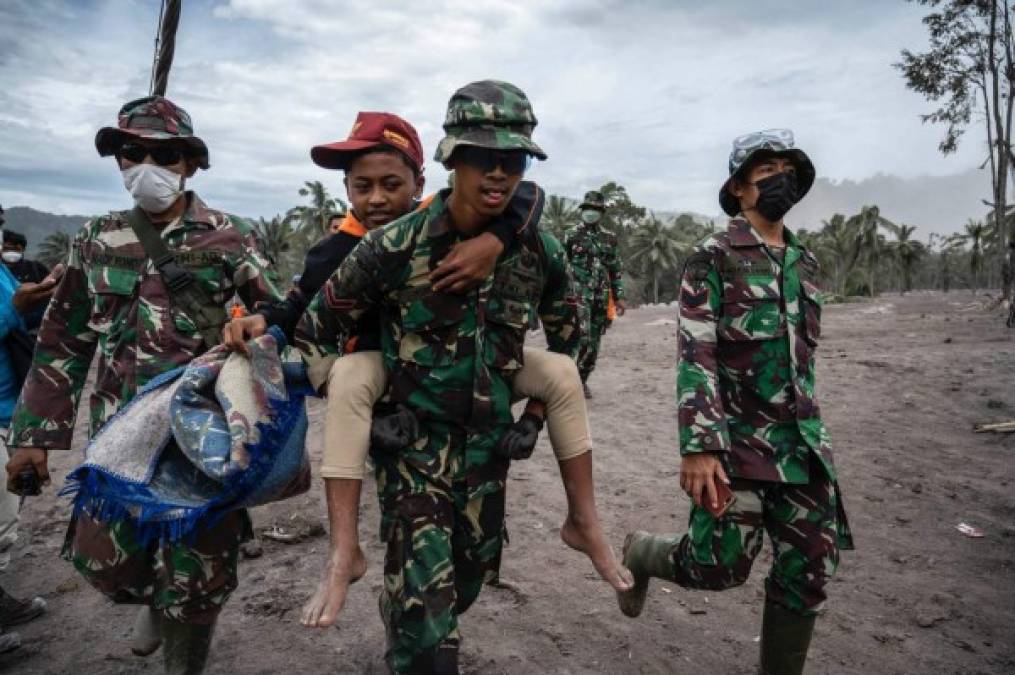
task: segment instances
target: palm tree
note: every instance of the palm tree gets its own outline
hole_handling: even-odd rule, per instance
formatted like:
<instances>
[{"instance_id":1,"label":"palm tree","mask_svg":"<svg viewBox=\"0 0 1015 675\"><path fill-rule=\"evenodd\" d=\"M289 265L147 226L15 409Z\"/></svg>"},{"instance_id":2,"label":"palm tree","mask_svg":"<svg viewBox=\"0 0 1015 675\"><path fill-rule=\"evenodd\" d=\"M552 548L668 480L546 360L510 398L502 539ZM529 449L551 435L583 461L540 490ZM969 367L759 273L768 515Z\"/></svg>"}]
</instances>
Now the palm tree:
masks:
<instances>
[{"instance_id":1,"label":"palm tree","mask_svg":"<svg viewBox=\"0 0 1015 675\"><path fill-rule=\"evenodd\" d=\"M949 292L951 284L951 269L949 263L950 257L954 254L963 252L965 242L961 235L954 234L943 239L941 246L941 251L943 271L942 278L942 287L945 293Z\"/></svg>"},{"instance_id":2,"label":"palm tree","mask_svg":"<svg viewBox=\"0 0 1015 675\"><path fill-rule=\"evenodd\" d=\"M855 233L847 224L845 216L841 214L834 214L830 219L824 220L822 228L810 242L804 242L818 258L822 268L826 272L837 295L845 297L847 280L849 275L850 259L853 253Z\"/></svg>"},{"instance_id":3,"label":"palm tree","mask_svg":"<svg viewBox=\"0 0 1015 675\"><path fill-rule=\"evenodd\" d=\"M874 297L877 293L876 284L881 258L881 252L885 245L884 237L879 233L878 227L882 227L894 233L895 225L881 216L878 206L863 206L859 214L853 216L847 221L847 225L853 229L855 233L853 250L847 272L852 269L861 257L865 260L865 272L867 276L867 289L870 297Z\"/></svg>"},{"instance_id":4,"label":"palm tree","mask_svg":"<svg viewBox=\"0 0 1015 675\"><path fill-rule=\"evenodd\" d=\"M974 295L979 286L980 274L982 268L983 256L983 247L988 234L988 227L981 221L976 221L969 219L965 225L965 233L959 236L965 241L970 244L970 264L971 282L973 287Z\"/></svg>"},{"instance_id":5,"label":"palm tree","mask_svg":"<svg viewBox=\"0 0 1015 675\"><path fill-rule=\"evenodd\" d=\"M547 200L542 216L542 222L557 238L562 240L566 230L578 222L578 210L575 204L564 196L550 195Z\"/></svg>"},{"instance_id":6,"label":"palm tree","mask_svg":"<svg viewBox=\"0 0 1015 675\"><path fill-rule=\"evenodd\" d=\"M901 273L902 282L901 289L902 294L912 289L912 281L913 271L917 262L922 258L926 251L922 243L911 238L917 227L903 224L897 225L886 223L896 236L896 241L889 243L889 249Z\"/></svg>"},{"instance_id":7,"label":"palm tree","mask_svg":"<svg viewBox=\"0 0 1015 675\"><path fill-rule=\"evenodd\" d=\"M337 215L343 215L347 209L346 203L339 198L331 197L324 186L320 181L305 181L304 186L299 189L299 194L304 197L310 197L310 206L301 205L291 208L285 215L286 221L294 221L299 224L295 229L305 231L314 241L328 233L331 219Z\"/></svg>"},{"instance_id":8,"label":"palm tree","mask_svg":"<svg viewBox=\"0 0 1015 675\"><path fill-rule=\"evenodd\" d=\"M632 265L640 263L643 268L652 278L652 296L654 304L659 302L659 283L661 274L678 270L681 257L688 247L688 243L680 240L672 227L665 225L653 214L647 219L633 232L631 241L632 249L629 259Z\"/></svg>"},{"instance_id":9,"label":"palm tree","mask_svg":"<svg viewBox=\"0 0 1015 675\"><path fill-rule=\"evenodd\" d=\"M71 249L71 236L65 232L58 231L49 235L40 243L38 256L38 260L43 264L50 268L54 267L57 263L65 263L69 256Z\"/></svg>"},{"instance_id":10,"label":"palm tree","mask_svg":"<svg viewBox=\"0 0 1015 675\"><path fill-rule=\"evenodd\" d=\"M262 252L273 264L279 263L287 253L293 250L296 243L297 233L293 226L291 221L277 215L269 221L262 217L252 224L258 237Z\"/></svg>"}]
</instances>

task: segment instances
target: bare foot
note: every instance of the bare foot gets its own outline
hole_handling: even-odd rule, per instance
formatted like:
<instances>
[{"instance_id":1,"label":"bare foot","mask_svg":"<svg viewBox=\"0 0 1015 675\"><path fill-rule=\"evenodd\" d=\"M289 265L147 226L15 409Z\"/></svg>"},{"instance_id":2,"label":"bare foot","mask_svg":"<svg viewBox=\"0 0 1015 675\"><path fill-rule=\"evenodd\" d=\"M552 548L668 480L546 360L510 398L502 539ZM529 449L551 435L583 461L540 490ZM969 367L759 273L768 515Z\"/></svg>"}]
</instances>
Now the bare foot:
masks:
<instances>
[{"instance_id":1,"label":"bare foot","mask_svg":"<svg viewBox=\"0 0 1015 675\"><path fill-rule=\"evenodd\" d=\"M350 585L360 579L366 572L366 560L360 547L356 546L351 552L333 550L325 566L317 590L311 599L304 605L301 615L301 625L308 627L328 627L333 625L344 604Z\"/></svg>"},{"instance_id":2,"label":"bare foot","mask_svg":"<svg viewBox=\"0 0 1015 675\"><path fill-rule=\"evenodd\" d=\"M615 589L619 591L626 591L632 588L634 584L634 579L630 572L618 562L599 522L579 524L570 514L561 528L560 535L562 540L570 547L587 555L590 559L599 575Z\"/></svg>"}]
</instances>

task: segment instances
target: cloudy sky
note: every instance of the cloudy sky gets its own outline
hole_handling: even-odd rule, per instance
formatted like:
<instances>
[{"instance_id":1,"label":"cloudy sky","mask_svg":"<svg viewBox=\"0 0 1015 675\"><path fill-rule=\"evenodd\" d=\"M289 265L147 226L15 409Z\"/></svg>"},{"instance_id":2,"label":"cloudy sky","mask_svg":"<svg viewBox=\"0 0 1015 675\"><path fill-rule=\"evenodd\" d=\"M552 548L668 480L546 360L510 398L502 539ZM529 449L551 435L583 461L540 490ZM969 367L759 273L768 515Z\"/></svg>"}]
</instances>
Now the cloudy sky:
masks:
<instances>
[{"instance_id":1,"label":"cloudy sky","mask_svg":"<svg viewBox=\"0 0 1015 675\"><path fill-rule=\"evenodd\" d=\"M340 176L310 163L309 146L345 137L358 110L390 110L415 123L430 156L440 138L444 107L454 88L485 77L513 81L529 94L540 122L534 135L551 157L531 174L551 192L574 196L611 178L627 186L635 201L655 209L718 213L716 191L724 178L730 139L743 131L790 126L825 178L858 181L883 171L904 178L958 174L978 166L984 151L980 128L971 130L958 154L944 159L935 148L943 130L919 123L929 104L905 88L893 64L903 47L919 49L925 44L920 7L900 0L855 0L833 3L804 0L512 0L419 0L412 2L317 0L185 0L168 95L191 113L198 133L210 145L212 168L190 184L215 206L249 216L273 215L300 201L296 191L304 180L319 179L340 192ZM113 122L122 102L147 94L159 0L97 0L93 1L3 0L0 4L0 202L63 213L98 213L125 206L125 194L112 160L97 157L93 143L95 130ZM431 162L426 171L433 187L444 183L444 169Z\"/></svg>"}]
</instances>

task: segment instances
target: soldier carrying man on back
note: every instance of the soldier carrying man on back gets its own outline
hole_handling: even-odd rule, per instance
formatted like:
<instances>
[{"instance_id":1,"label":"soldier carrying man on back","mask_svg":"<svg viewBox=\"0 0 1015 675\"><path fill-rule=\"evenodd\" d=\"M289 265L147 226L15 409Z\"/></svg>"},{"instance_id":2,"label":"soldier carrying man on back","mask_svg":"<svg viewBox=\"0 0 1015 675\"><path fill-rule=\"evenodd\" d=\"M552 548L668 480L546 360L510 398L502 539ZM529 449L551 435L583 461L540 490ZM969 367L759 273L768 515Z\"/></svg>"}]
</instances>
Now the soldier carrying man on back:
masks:
<instances>
[{"instance_id":1,"label":"soldier carrying man on back","mask_svg":"<svg viewBox=\"0 0 1015 675\"><path fill-rule=\"evenodd\" d=\"M434 290L430 274L457 243L487 231L504 213L517 193L533 197L531 218L538 219L542 206L542 189L522 179L531 157L547 157L530 136L537 122L525 93L509 83L485 80L465 86L451 97L436 160L455 171L453 188L439 192L428 205L366 235L316 296L297 329L296 342L312 370L343 352L345 340L363 315L375 309L380 314L381 348L391 402L404 405L420 422L415 438L394 451L371 448L381 509L381 536L387 545L380 607L388 632L387 664L395 673L458 673L459 618L476 600L484 584L497 578L505 539L505 491L510 461L496 449L512 425L512 383L524 365L524 341L530 313L539 313L551 351L574 355L580 334L576 300L563 249L553 236L536 228L524 228L498 258L494 271L474 290L463 295ZM603 533L594 504L591 455L588 451L558 462L570 508L560 536L569 545L588 554L602 577L620 591L631 587L628 575L618 564ZM355 532L359 484L336 485L334 521Z\"/></svg>"},{"instance_id":2,"label":"soldier carrying man on back","mask_svg":"<svg viewBox=\"0 0 1015 675\"><path fill-rule=\"evenodd\" d=\"M601 222L607 208L603 194L598 191L588 191L579 207L581 222L565 232L564 244L588 318L588 327L584 332L578 356L578 365L587 398L591 396L587 381L595 367L603 335L611 320L608 314L611 297L616 306L617 313L623 315L626 309L621 266L616 235L602 228Z\"/></svg>"},{"instance_id":3,"label":"soldier carrying man on back","mask_svg":"<svg viewBox=\"0 0 1015 675\"><path fill-rule=\"evenodd\" d=\"M70 449L77 407L95 350L99 350L98 377L90 402L90 437L155 377L184 365L215 344L226 319L225 303L236 292L250 308L255 302L281 299L247 222L207 207L194 192L183 189L187 179L210 165L207 145L194 134L189 114L160 95L130 101L119 111L118 126L100 129L94 142L101 157L114 156L125 186L138 206L92 219L76 237L64 276L41 325L34 361L12 421L10 447L17 450L7 465L9 491L19 491L18 475L33 468L44 485L49 482L48 451ZM167 673L202 673L218 613L237 585L237 553L251 526L246 511L233 511L213 525L199 524L194 537L177 542L142 541L131 518L105 522L83 511L71 518L64 553L89 582L115 602L144 605L135 626L135 653L151 653L164 641L164 662Z\"/></svg>"}]
</instances>

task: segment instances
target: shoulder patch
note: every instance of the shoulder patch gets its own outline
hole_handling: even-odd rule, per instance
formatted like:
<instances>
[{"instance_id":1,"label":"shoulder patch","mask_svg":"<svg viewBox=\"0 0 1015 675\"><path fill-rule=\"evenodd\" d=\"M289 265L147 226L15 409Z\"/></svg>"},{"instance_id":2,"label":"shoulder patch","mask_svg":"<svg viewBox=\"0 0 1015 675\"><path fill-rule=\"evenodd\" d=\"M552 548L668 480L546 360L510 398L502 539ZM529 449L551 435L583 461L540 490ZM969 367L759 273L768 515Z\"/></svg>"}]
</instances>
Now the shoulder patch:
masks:
<instances>
[{"instance_id":1,"label":"shoulder patch","mask_svg":"<svg viewBox=\"0 0 1015 675\"><path fill-rule=\"evenodd\" d=\"M689 256L685 262L685 275L695 282L702 282L706 280L710 271L714 265L714 257L711 252L702 250L703 251L696 251Z\"/></svg>"}]
</instances>

